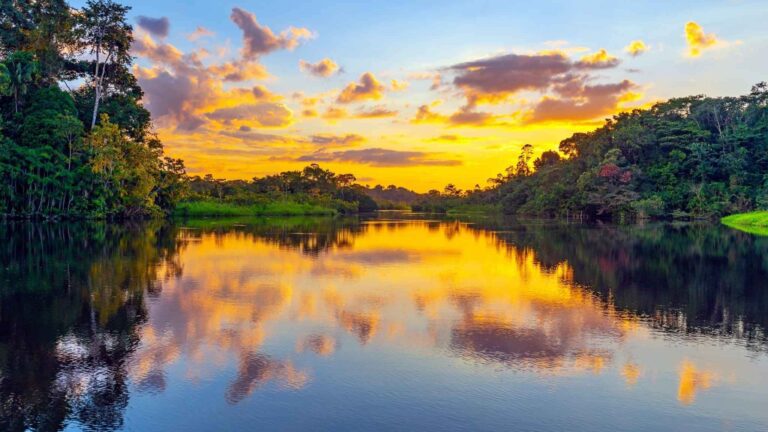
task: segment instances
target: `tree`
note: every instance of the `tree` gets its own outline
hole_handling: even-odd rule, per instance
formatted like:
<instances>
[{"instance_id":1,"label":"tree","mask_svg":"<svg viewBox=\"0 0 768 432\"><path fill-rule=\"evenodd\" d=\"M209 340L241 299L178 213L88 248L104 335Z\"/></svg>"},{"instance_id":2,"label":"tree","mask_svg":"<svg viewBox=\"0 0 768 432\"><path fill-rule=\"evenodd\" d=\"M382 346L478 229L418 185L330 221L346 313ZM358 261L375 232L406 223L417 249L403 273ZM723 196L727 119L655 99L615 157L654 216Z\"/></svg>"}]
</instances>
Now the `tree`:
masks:
<instances>
[{"instance_id":1,"label":"tree","mask_svg":"<svg viewBox=\"0 0 768 432\"><path fill-rule=\"evenodd\" d=\"M11 81L10 72L8 68L4 63L0 63L0 95L6 96L11 94Z\"/></svg>"},{"instance_id":2,"label":"tree","mask_svg":"<svg viewBox=\"0 0 768 432\"><path fill-rule=\"evenodd\" d=\"M87 139L87 146L91 153L91 167L99 181L98 185L107 199L105 211L109 215L120 215L128 217L150 215L161 210L154 204L158 189L158 175L162 168L155 154L147 146L134 142L124 134L116 124L112 123L107 114L102 114L99 124L91 132Z\"/></svg>"},{"instance_id":3,"label":"tree","mask_svg":"<svg viewBox=\"0 0 768 432\"><path fill-rule=\"evenodd\" d=\"M81 43L94 58L91 80L94 91L94 97L91 128L95 126L99 109L99 105L110 83L109 78L116 78L125 70L129 68L132 62L129 50L133 39L132 34L132 28L126 21L126 15L130 8L116 3L110 0L88 0L79 17L78 27Z\"/></svg>"},{"instance_id":4,"label":"tree","mask_svg":"<svg viewBox=\"0 0 768 432\"><path fill-rule=\"evenodd\" d=\"M534 167L538 170L543 167L557 164L561 159L560 155L556 151L547 151L543 152L541 156L534 161Z\"/></svg>"},{"instance_id":5,"label":"tree","mask_svg":"<svg viewBox=\"0 0 768 432\"><path fill-rule=\"evenodd\" d=\"M336 177L337 184L341 187L348 187L355 183L357 179L356 178L353 174L341 174Z\"/></svg>"},{"instance_id":6,"label":"tree","mask_svg":"<svg viewBox=\"0 0 768 432\"><path fill-rule=\"evenodd\" d=\"M525 177L531 175L530 161L533 155L533 146L530 144L525 144L522 148L516 165L513 172L515 176L520 177Z\"/></svg>"},{"instance_id":7,"label":"tree","mask_svg":"<svg viewBox=\"0 0 768 432\"><path fill-rule=\"evenodd\" d=\"M32 94L24 111L24 117L20 129L18 141L24 148L31 164L26 171L35 177L27 178L30 189L27 194L34 193L40 201L37 205L31 206L30 211L48 213L67 213L74 191L75 181L72 170L74 151L79 145L83 130L82 124L77 117L71 96L55 86L38 89Z\"/></svg>"},{"instance_id":8,"label":"tree","mask_svg":"<svg viewBox=\"0 0 768 432\"><path fill-rule=\"evenodd\" d=\"M444 189L444 193L446 196L453 197L458 197L462 195L462 190L458 188L453 184L447 184Z\"/></svg>"},{"instance_id":9,"label":"tree","mask_svg":"<svg viewBox=\"0 0 768 432\"><path fill-rule=\"evenodd\" d=\"M4 62L4 64L8 72L9 84L8 82L9 89L14 99L14 112L19 113L20 98L26 95L30 86L34 81L37 75L38 69L38 64L34 59L31 52L18 51L11 54Z\"/></svg>"},{"instance_id":10,"label":"tree","mask_svg":"<svg viewBox=\"0 0 768 432\"><path fill-rule=\"evenodd\" d=\"M559 145L559 150L569 158L572 158L577 156L579 152L579 143L584 140L589 136L583 133L577 133L572 135L572 136L561 141Z\"/></svg>"}]
</instances>

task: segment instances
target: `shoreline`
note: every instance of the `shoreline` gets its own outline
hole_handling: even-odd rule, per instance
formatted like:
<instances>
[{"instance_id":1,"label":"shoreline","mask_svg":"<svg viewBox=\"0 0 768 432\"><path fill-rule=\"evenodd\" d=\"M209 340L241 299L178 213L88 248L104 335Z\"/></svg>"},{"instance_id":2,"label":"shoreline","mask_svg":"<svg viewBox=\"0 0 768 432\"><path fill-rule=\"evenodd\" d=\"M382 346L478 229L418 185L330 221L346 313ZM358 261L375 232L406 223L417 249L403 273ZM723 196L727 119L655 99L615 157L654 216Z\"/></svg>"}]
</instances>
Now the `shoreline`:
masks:
<instances>
[{"instance_id":1,"label":"shoreline","mask_svg":"<svg viewBox=\"0 0 768 432\"><path fill-rule=\"evenodd\" d=\"M720 221L723 225L748 233L757 235L768 236L768 211L753 211L755 212L741 213L727 216L720 219Z\"/></svg>"}]
</instances>

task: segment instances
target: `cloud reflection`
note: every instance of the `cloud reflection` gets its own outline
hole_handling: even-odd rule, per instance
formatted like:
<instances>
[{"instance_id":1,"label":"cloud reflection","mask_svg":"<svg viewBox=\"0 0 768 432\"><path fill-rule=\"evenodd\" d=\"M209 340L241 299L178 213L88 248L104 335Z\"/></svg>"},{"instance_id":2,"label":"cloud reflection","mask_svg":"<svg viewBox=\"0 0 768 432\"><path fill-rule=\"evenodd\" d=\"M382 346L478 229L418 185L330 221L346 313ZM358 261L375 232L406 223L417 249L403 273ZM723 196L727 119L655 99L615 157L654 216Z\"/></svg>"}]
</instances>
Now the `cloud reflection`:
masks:
<instances>
[{"instance_id":1,"label":"cloud reflection","mask_svg":"<svg viewBox=\"0 0 768 432\"><path fill-rule=\"evenodd\" d=\"M278 388L301 388L309 384L311 371L294 366L293 354L309 353L328 358L340 355L338 348L347 337L359 349L370 347L398 350L416 346L452 355L472 364L500 366L541 376L602 374L613 369L628 388L636 385L647 368L627 352L626 345L648 336L649 331L640 317L618 310L604 299L574 282L574 270L566 260L544 265L533 248L511 246L496 233L456 222L378 221L345 229L318 229L313 232L297 227L263 227L262 231L247 226L225 230L182 231L182 237L192 237L180 259L185 269L183 276L167 281L161 296L151 306L149 322L142 330L142 343L135 356L133 376L141 389L160 391L169 386L163 369L182 359L190 377L199 377L218 372L210 364L224 365L236 358L237 371L224 397L230 404L241 401L270 381L278 383ZM717 375L683 362L677 398L684 404L693 403L696 393L711 387ZM278 357L267 348L282 346L286 330L299 325L308 330L291 337L289 352Z\"/></svg>"}]
</instances>

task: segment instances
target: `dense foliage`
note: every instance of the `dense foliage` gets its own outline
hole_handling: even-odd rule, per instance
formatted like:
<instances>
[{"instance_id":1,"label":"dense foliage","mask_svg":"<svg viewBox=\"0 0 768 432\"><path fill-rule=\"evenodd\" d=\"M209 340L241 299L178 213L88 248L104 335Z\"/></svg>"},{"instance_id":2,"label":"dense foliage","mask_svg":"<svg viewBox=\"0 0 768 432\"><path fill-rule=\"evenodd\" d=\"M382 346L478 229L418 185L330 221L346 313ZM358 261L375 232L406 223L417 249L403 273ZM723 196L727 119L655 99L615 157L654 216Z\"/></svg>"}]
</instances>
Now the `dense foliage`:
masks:
<instances>
[{"instance_id":1,"label":"dense foliage","mask_svg":"<svg viewBox=\"0 0 768 432\"><path fill-rule=\"evenodd\" d=\"M394 185L384 186L378 184L373 187L366 186L365 193L375 200L380 209L397 210L406 210L411 208L425 196L415 192L406 188Z\"/></svg>"},{"instance_id":2,"label":"dense foliage","mask_svg":"<svg viewBox=\"0 0 768 432\"><path fill-rule=\"evenodd\" d=\"M130 45L132 41L132 27L125 21L128 8L108 0L89 0L82 9L73 9L63 0L4 0L0 7L0 214L11 217L37 218L66 217L133 217L154 215L169 211L183 194L185 174L183 161L163 156L162 144L151 132L150 114L141 104L142 92L131 72Z\"/></svg>"},{"instance_id":3,"label":"dense foliage","mask_svg":"<svg viewBox=\"0 0 768 432\"><path fill-rule=\"evenodd\" d=\"M254 179L250 181L217 179L210 175L192 177L189 182L189 201L208 202L212 201L243 206L265 205L277 202L286 202L312 205L335 210L342 213L374 211L378 208L377 204L366 192L366 188L356 183L356 177L351 174L336 174L313 163L300 171L289 171Z\"/></svg>"},{"instance_id":4,"label":"dense foliage","mask_svg":"<svg viewBox=\"0 0 768 432\"><path fill-rule=\"evenodd\" d=\"M525 145L515 165L508 167L507 172L489 180L493 186L486 189L464 192L449 188L432 201L433 206L449 203L459 196L469 203L500 203L505 213L558 216L613 217L710 217L768 207L768 85L760 82L745 96L715 98L696 96L674 99L657 104L647 110L636 110L618 115L593 132L575 134L559 143L559 152L547 151L534 161L532 145Z\"/></svg>"}]
</instances>

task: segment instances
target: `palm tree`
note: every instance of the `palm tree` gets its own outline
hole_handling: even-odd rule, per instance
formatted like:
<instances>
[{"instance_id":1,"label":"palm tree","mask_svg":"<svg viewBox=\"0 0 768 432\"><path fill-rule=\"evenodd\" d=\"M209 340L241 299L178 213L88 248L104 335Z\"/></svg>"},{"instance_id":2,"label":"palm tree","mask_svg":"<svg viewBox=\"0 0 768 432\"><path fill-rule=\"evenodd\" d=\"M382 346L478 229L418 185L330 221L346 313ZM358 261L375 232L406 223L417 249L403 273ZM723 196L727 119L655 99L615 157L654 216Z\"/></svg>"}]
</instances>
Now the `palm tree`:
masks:
<instances>
[{"instance_id":1,"label":"palm tree","mask_svg":"<svg viewBox=\"0 0 768 432\"><path fill-rule=\"evenodd\" d=\"M10 55L5 64L9 74L9 91L14 95L14 100L15 112L18 113L19 109L19 98L27 93L30 83L32 83L38 70L38 66L29 52L19 51Z\"/></svg>"}]
</instances>

